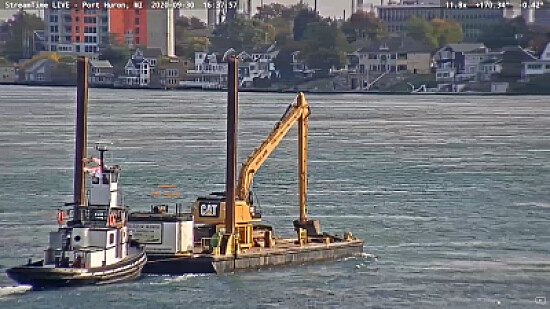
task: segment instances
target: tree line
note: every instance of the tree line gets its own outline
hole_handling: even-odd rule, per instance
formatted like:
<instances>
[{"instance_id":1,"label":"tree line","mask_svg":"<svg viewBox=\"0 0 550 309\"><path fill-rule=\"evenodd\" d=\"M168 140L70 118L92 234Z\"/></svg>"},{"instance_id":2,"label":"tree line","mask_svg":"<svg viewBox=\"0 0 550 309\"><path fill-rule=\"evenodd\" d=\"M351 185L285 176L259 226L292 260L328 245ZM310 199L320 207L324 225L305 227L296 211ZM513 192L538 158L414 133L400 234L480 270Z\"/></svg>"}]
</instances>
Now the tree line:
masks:
<instances>
[{"instance_id":1,"label":"tree line","mask_svg":"<svg viewBox=\"0 0 550 309\"><path fill-rule=\"evenodd\" d=\"M327 74L331 67L340 68L345 65L345 54L353 50L352 43L361 40L378 40L388 36L387 25L373 14L361 11L354 14L345 21L322 17L304 3L288 6L274 3L262 6L257 14L250 19L237 15L233 20L217 25L213 30L196 17L179 16L175 22L176 55L193 60L195 52L208 50L223 51L229 49L254 51L266 44L276 43L280 52L274 63L283 77L292 77L291 61L293 52L300 51L299 57L305 64L323 74ZM529 25L520 17L512 20L501 20L483 29L478 40L490 48L498 48L509 45L521 45L540 53L550 38L550 28ZM0 56L12 62L31 57L28 53L29 49L29 37L34 30L44 30L44 22L38 17L20 11L10 20L0 25ZM462 27L454 20L433 19L429 21L418 17L413 17L406 21L404 32L400 35L406 35L425 43L434 50L449 43L460 43L463 39ZM101 50L102 54L101 58L109 60L116 66L124 66L132 51L129 47L112 38L102 43Z\"/></svg>"}]
</instances>

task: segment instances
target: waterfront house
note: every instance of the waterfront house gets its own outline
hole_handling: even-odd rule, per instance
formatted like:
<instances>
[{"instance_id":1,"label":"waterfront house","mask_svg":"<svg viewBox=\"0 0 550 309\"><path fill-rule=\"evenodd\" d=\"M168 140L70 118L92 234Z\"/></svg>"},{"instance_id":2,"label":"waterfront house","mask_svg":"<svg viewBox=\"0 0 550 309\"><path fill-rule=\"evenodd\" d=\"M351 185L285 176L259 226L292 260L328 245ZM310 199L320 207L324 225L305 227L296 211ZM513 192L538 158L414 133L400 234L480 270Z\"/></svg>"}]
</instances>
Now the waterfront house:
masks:
<instances>
[{"instance_id":1,"label":"waterfront house","mask_svg":"<svg viewBox=\"0 0 550 309\"><path fill-rule=\"evenodd\" d=\"M292 54L292 60L291 64L294 77L299 78L307 79L313 77L315 73L315 69L309 69L308 67L300 57L300 55L299 57L300 51L294 51Z\"/></svg>"},{"instance_id":2,"label":"waterfront house","mask_svg":"<svg viewBox=\"0 0 550 309\"><path fill-rule=\"evenodd\" d=\"M35 61L29 65L25 65L24 72L24 81L28 83L48 83L52 82L52 71L55 66L57 62L51 59L40 59Z\"/></svg>"},{"instance_id":3,"label":"waterfront house","mask_svg":"<svg viewBox=\"0 0 550 309\"><path fill-rule=\"evenodd\" d=\"M437 51L434 56L434 60L436 69L436 82L443 82L475 81L481 62L496 57L498 53L490 53L487 47L482 43L459 43L455 44L449 44L444 46Z\"/></svg>"},{"instance_id":4,"label":"waterfront house","mask_svg":"<svg viewBox=\"0 0 550 309\"><path fill-rule=\"evenodd\" d=\"M496 76L500 75L502 68L502 53L498 53L491 57L480 62L478 66L477 73L477 81L490 81L494 80Z\"/></svg>"},{"instance_id":5,"label":"waterfront house","mask_svg":"<svg viewBox=\"0 0 550 309\"><path fill-rule=\"evenodd\" d=\"M130 87L146 87L150 86L152 82L152 78L156 73L157 60L162 54L160 48L147 48L143 51L138 48L128 61L124 68L125 74L119 77L119 80L123 86Z\"/></svg>"},{"instance_id":6,"label":"waterfront house","mask_svg":"<svg viewBox=\"0 0 550 309\"><path fill-rule=\"evenodd\" d=\"M431 47L428 45L409 37L391 37L379 40L363 40L355 42L352 46L357 50L346 55L346 66L344 71L347 76L348 84L351 89L360 89L369 88L375 83L386 76L387 82L396 82L408 75L421 74L429 74L431 71Z\"/></svg>"},{"instance_id":7,"label":"waterfront house","mask_svg":"<svg viewBox=\"0 0 550 309\"><path fill-rule=\"evenodd\" d=\"M195 52L194 68L187 71L188 79L183 85L189 87L210 88L221 88L227 85L228 63L223 61L224 55L217 52L209 52L204 51L200 52Z\"/></svg>"},{"instance_id":8,"label":"waterfront house","mask_svg":"<svg viewBox=\"0 0 550 309\"><path fill-rule=\"evenodd\" d=\"M250 51L242 51L239 53L232 48L223 52L195 52L195 64L193 69L187 71L188 77L188 81L184 81L184 85L189 87L212 88L222 88L227 86L227 73L228 67L227 60L229 56L234 55L239 57L239 83L241 88L254 87L254 80L259 79L269 79L279 77L279 73L276 69L273 61L277 56L279 52L274 45L265 45L258 49Z\"/></svg>"},{"instance_id":9,"label":"waterfront house","mask_svg":"<svg viewBox=\"0 0 550 309\"><path fill-rule=\"evenodd\" d=\"M539 57L540 58L535 58L522 62L521 78L523 81L527 81L534 76L538 76L546 74L550 74L550 42L548 42L545 48Z\"/></svg>"},{"instance_id":10,"label":"waterfront house","mask_svg":"<svg viewBox=\"0 0 550 309\"><path fill-rule=\"evenodd\" d=\"M255 86L254 81L259 79L264 80L281 77L278 70L277 70L273 61L277 56L280 51L276 49L274 44L262 46L256 50L250 51L243 51L238 55L239 59L239 79L240 87L247 88Z\"/></svg>"},{"instance_id":11,"label":"waterfront house","mask_svg":"<svg viewBox=\"0 0 550 309\"><path fill-rule=\"evenodd\" d=\"M158 62L157 68L159 76L159 83L161 88L168 89L176 88L180 86L181 81L186 80L186 70L192 68L191 62L188 60L182 60L176 57L161 57Z\"/></svg>"},{"instance_id":12,"label":"waterfront house","mask_svg":"<svg viewBox=\"0 0 550 309\"><path fill-rule=\"evenodd\" d=\"M523 79L523 63L532 62L536 62L538 59L533 53L526 49L519 46L506 46L500 49L502 55L502 70L500 74L500 78L504 80L512 82L514 81L518 81Z\"/></svg>"},{"instance_id":13,"label":"waterfront house","mask_svg":"<svg viewBox=\"0 0 550 309\"><path fill-rule=\"evenodd\" d=\"M6 61L7 62L0 62L0 84L3 83L13 83L17 81L18 79L16 72L16 70L14 64L10 63Z\"/></svg>"},{"instance_id":14,"label":"waterfront house","mask_svg":"<svg viewBox=\"0 0 550 309\"><path fill-rule=\"evenodd\" d=\"M93 59L89 61L90 70L89 68L89 78L90 86L101 87L106 87L113 86L115 81L114 74L114 68L108 60L93 60Z\"/></svg>"}]
</instances>

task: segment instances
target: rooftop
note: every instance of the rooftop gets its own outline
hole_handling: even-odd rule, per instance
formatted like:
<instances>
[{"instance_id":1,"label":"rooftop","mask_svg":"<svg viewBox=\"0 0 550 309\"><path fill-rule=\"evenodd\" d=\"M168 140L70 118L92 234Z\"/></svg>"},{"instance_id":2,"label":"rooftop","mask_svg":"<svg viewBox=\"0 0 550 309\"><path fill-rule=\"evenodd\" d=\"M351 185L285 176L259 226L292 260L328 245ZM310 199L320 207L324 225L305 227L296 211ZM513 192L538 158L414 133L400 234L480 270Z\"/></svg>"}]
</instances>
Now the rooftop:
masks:
<instances>
[{"instance_id":1,"label":"rooftop","mask_svg":"<svg viewBox=\"0 0 550 309\"><path fill-rule=\"evenodd\" d=\"M108 60L93 60L93 59L89 61L91 66L97 68L114 68Z\"/></svg>"},{"instance_id":2,"label":"rooftop","mask_svg":"<svg viewBox=\"0 0 550 309\"><path fill-rule=\"evenodd\" d=\"M143 57L146 58L157 58L161 56L162 56L162 52L161 48L147 48L143 50Z\"/></svg>"},{"instance_id":3,"label":"rooftop","mask_svg":"<svg viewBox=\"0 0 550 309\"><path fill-rule=\"evenodd\" d=\"M453 49L453 51L458 52L471 52L480 49L484 49L486 48L484 44L482 43L455 43L451 44L448 44L442 48L444 48L449 47Z\"/></svg>"},{"instance_id":4,"label":"rooftop","mask_svg":"<svg viewBox=\"0 0 550 309\"><path fill-rule=\"evenodd\" d=\"M379 40L363 40L354 42L352 45L358 53L375 52L387 51L394 52L423 52L430 53L433 49L428 45L409 37L392 37Z\"/></svg>"}]
</instances>

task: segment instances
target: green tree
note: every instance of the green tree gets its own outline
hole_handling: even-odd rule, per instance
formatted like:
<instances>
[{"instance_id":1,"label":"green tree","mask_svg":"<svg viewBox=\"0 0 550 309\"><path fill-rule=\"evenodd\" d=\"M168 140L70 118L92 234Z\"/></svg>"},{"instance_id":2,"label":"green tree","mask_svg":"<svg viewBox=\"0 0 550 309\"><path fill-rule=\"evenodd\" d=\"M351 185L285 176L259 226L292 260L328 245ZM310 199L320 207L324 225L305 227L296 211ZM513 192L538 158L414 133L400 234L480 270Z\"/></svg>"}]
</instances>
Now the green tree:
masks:
<instances>
[{"instance_id":1,"label":"green tree","mask_svg":"<svg viewBox=\"0 0 550 309\"><path fill-rule=\"evenodd\" d=\"M259 7L258 12L254 17L255 18L265 20L263 21L268 21L274 18L282 18L291 21L295 18L298 13L303 10L308 8L306 4L302 3L299 3L288 7L282 4L276 3L272 3L270 4L266 4L261 7Z\"/></svg>"},{"instance_id":2,"label":"green tree","mask_svg":"<svg viewBox=\"0 0 550 309\"><path fill-rule=\"evenodd\" d=\"M549 40L550 26L545 26L527 25L522 17L518 17L511 20L503 20L490 25L483 30L479 38L479 41L484 43L487 47L494 49L501 48L505 46L514 46L529 47L537 52L541 52ZM494 34L498 32L498 36Z\"/></svg>"},{"instance_id":3,"label":"green tree","mask_svg":"<svg viewBox=\"0 0 550 309\"><path fill-rule=\"evenodd\" d=\"M457 22L453 20L433 19L431 22L433 29L433 33L432 35L437 42L437 47L441 47L453 43L458 43L462 42L462 28Z\"/></svg>"},{"instance_id":4,"label":"green tree","mask_svg":"<svg viewBox=\"0 0 550 309\"><path fill-rule=\"evenodd\" d=\"M10 64L10 60L9 62L6 58L3 57L0 57L0 65L6 65Z\"/></svg>"},{"instance_id":5,"label":"green tree","mask_svg":"<svg viewBox=\"0 0 550 309\"><path fill-rule=\"evenodd\" d=\"M227 23L220 24L214 31L214 35L211 40L215 48L222 49L234 48L235 50L244 49L253 49L265 43L274 43L275 31L273 26L267 23L257 19L248 20L240 16L238 16Z\"/></svg>"},{"instance_id":6,"label":"green tree","mask_svg":"<svg viewBox=\"0 0 550 309\"><path fill-rule=\"evenodd\" d=\"M345 63L345 53L351 51L348 43L343 32L338 27L337 23L326 20L317 22L309 23L304 31L302 40L307 44L305 50L302 51L304 59L310 68L320 69L321 76L327 74L329 69L333 66L337 68L342 67Z\"/></svg>"},{"instance_id":7,"label":"green tree","mask_svg":"<svg viewBox=\"0 0 550 309\"><path fill-rule=\"evenodd\" d=\"M206 37L186 37L181 41L176 44L176 54L186 59L193 59L195 52L202 51L207 51L211 45L210 40Z\"/></svg>"},{"instance_id":8,"label":"green tree","mask_svg":"<svg viewBox=\"0 0 550 309\"><path fill-rule=\"evenodd\" d=\"M304 33L308 25L308 24L320 21L320 17L312 10L308 8L299 11L294 19L293 36L294 40L302 40L304 37Z\"/></svg>"},{"instance_id":9,"label":"green tree","mask_svg":"<svg viewBox=\"0 0 550 309\"><path fill-rule=\"evenodd\" d=\"M360 39L380 39L387 36L387 26L382 20L377 18L373 13L368 13L363 11L359 11L351 16L347 21L343 24L342 29L348 39L349 43Z\"/></svg>"},{"instance_id":10,"label":"green tree","mask_svg":"<svg viewBox=\"0 0 550 309\"><path fill-rule=\"evenodd\" d=\"M433 31L433 27L427 20L414 16L407 20L405 27L405 31L407 35L417 40L425 42L433 46L437 46L437 42L433 36L432 37Z\"/></svg>"},{"instance_id":11,"label":"green tree","mask_svg":"<svg viewBox=\"0 0 550 309\"><path fill-rule=\"evenodd\" d=\"M118 43L114 35L110 35L108 40L108 44L106 44L100 48L101 54L100 58L104 60L108 60L113 66L120 68L125 66L132 53L130 49L127 45Z\"/></svg>"},{"instance_id":12,"label":"green tree","mask_svg":"<svg viewBox=\"0 0 550 309\"><path fill-rule=\"evenodd\" d=\"M44 22L38 17L34 15L28 14L22 10L20 10L14 15L15 16L3 25L4 32L8 34L8 38L5 43L1 54L11 61L16 62L20 59L29 58L33 57L33 51L32 40L35 30L44 30Z\"/></svg>"},{"instance_id":13,"label":"green tree","mask_svg":"<svg viewBox=\"0 0 550 309\"><path fill-rule=\"evenodd\" d=\"M291 62L292 64L292 54L296 51L302 51L306 49L307 43L300 41L289 40L285 44L281 46L279 53L274 60L275 67L276 67L280 74L282 79L291 79L294 77Z\"/></svg>"},{"instance_id":14,"label":"green tree","mask_svg":"<svg viewBox=\"0 0 550 309\"><path fill-rule=\"evenodd\" d=\"M462 40L462 30L460 25L456 21L452 20L434 19L430 22L424 19L416 17L411 17L406 21L405 30L407 35L428 44L434 48L438 48L450 43L460 43Z\"/></svg>"},{"instance_id":15,"label":"green tree","mask_svg":"<svg viewBox=\"0 0 550 309\"><path fill-rule=\"evenodd\" d=\"M186 59L194 59L194 52L208 50L211 44L209 39L205 36L198 36L196 32L206 32L206 24L199 19L195 17L188 18L184 16L180 16L176 21L175 26L175 40L176 54Z\"/></svg>"},{"instance_id":16,"label":"green tree","mask_svg":"<svg viewBox=\"0 0 550 309\"><path fill-rule=\"evenodd\" d=\"M176 27L181 27L184 29L203 29L207 28L205 23L203 22L199 19L193 16L194 17L189 18L185 16L180 16L176 19L175 24Z\"/></svg>"},{"instance_id":17,"label":"green tree","mask_svg":"<svg viewBox=\"0 0 550 309\"><path fill-rule=\"evenodd\" d=\"M52 69L52 76L55 82L59 84L72 85L76 84L76 58L72 57L61 57Z\"/></svg>"}]
</instances>

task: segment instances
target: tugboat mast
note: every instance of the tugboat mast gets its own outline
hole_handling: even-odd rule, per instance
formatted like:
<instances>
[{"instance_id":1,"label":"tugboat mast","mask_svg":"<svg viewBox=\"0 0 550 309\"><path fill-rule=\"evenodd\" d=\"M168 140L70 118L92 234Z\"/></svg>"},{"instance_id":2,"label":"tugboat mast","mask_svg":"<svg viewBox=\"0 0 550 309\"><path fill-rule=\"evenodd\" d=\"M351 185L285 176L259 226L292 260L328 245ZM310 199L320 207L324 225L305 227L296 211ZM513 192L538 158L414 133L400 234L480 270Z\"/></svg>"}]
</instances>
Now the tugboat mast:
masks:
<instances>
[{"instance_id":1,"label":"tugboat mast","mask_svg":"<svg viewBox=\"0 0 550 309\"><path fill-rule=\"evenodd\" d=\"M104 145L97 145L96 148L96 150L100 152L100 159L99 157L100 163L100 167L101 173L104 173L105 169L104 160L104 152L108 151L107 147Z\"/></svg>"}]
</instances>

